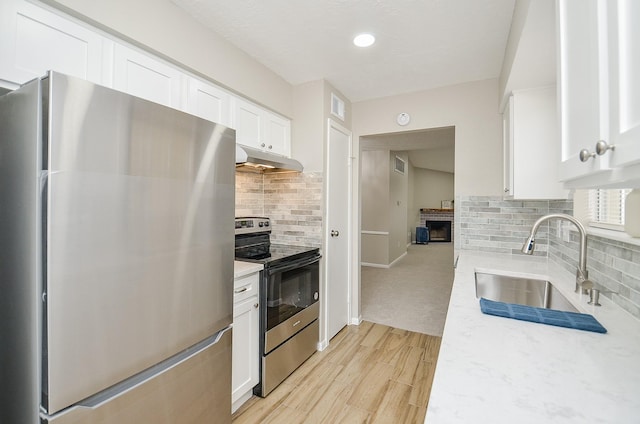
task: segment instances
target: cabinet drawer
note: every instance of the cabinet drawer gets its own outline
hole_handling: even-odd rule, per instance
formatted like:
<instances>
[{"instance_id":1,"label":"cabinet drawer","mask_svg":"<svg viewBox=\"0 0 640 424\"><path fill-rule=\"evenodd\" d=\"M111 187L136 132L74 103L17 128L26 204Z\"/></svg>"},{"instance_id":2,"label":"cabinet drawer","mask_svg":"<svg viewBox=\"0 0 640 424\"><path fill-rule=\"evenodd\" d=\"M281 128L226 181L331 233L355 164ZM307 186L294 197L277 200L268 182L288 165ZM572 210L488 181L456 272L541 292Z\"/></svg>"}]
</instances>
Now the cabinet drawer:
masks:
<instances>
[{"instance_id":1,"label":"cabinet drawer","mask_svg":"<svg viewBox=\"0 0 640 424\"><path fill-rule=\"evenodd\" d=\"M259 273L255 273L234 280L234 304L238 302L246 299L252 296L258 296L259 280Z\"/></svg>"}]
</instances>

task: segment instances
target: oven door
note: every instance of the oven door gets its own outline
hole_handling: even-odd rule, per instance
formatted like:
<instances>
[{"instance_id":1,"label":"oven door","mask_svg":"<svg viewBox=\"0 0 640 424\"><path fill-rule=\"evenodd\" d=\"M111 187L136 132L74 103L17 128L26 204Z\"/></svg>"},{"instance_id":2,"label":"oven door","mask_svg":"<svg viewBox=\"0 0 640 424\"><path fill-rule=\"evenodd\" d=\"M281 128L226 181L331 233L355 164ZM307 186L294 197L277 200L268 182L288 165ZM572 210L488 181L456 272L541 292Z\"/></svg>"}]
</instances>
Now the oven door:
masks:
<instances>
[{"instance_id":1,"label":"oven door","mask_svg":"<svg viewBox=\"0 0 640 424\"><path fill-rule=\"evenodd\" d=\"M265 336L264 354L268 353L296 333L318 318L319 312L319 263L320 255L265 269L265 282L263 294L263 329Z\"/></svg>"}]
</instances>

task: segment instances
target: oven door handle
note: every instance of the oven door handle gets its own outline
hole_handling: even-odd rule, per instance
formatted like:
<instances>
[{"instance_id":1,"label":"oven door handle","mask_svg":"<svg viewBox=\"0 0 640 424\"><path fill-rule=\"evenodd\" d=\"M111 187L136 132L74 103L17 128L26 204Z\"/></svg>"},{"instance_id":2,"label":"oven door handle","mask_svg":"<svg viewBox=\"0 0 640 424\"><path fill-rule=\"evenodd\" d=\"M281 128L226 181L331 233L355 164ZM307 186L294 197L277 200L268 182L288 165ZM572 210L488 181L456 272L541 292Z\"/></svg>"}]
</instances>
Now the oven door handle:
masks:
<instances>
[{"instance_id":1,"label":"oven door handle","mask_svg":"<svg viewBox=\"0 0 640 424\"><path fill-rule=\"evenodd\" d=\"M272 267L267 269L268 275L272 275L278 273L286 272L294 269L299 268L310 265L319 261L321 257L320 255L316 255L311 258L302 259L292 263L288 263L285 265Z\"/></svg>"}]
</instances>

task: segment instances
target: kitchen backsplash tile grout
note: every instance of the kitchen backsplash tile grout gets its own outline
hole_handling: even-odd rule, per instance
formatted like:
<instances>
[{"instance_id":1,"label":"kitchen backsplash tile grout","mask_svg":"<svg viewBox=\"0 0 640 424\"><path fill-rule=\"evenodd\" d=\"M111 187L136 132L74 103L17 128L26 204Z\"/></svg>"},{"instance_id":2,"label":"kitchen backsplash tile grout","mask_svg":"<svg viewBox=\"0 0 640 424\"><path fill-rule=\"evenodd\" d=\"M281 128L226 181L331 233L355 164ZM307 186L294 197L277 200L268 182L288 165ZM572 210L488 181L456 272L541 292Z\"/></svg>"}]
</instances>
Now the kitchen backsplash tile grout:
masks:
<instances>
[{"instance_id":1,"label":"kitchen backsplash tile grout","mask_svg":"<svg viewBox=\"0 0 640 424\"><path fill-rule=\"evenodd\" d=\"M306 173L264 174L236 172L236 216L244 216L253 215L269 217L273 223L271 238L273 243L318 247L322 246L322 196L323 178L322 173Z\"/></svg>"},{"instance_id":2,"label":"kitchen backsplash tile grout","mask_svg":"<svg viewBox=\"0 0 640 424\"><path fill-rule=\"evenodd\" d=\"M456 220L459 224L455 246L456 250L470 250L512 254L521 254L520 249L533 224L539 217L549 213L573 214L573 200L506 200L496 196L457 196L455 201L456 207ZM587 262L590 279L617 294L606 293L602 294L640 320L640 246L591 235L588 238L588 255ZM555 225L552 221L541 226L536 237L536 254L548 257L572 273L576 270L579 246L577 233L570 232L570 242L564 242Z\"/></svg>"}]
</instances>

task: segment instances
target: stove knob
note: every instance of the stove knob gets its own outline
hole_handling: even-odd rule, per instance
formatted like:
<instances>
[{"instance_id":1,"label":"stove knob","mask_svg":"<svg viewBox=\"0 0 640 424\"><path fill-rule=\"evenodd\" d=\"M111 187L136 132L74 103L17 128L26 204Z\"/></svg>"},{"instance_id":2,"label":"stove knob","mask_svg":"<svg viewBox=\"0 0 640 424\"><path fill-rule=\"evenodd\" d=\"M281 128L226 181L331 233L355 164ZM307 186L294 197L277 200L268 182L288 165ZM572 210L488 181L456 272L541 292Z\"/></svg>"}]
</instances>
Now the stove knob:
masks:
<instances>
[{"instance_id":1,"label":"stove knob","mask_svg":"<svg viewBox=\"0 0 640 424\"><path fill-rule=\"evenodd\" d=\"M270 223L269 225L269 221L265 221L264 224L265 227L269 227Z\"/></svg>"},{"instance_id":2,"label":"stove knob","mask_svg":"<svg viewBox=\"0 0 640 424\"><path fill-rule=\"evenodd\" d=\"M259 227L263 227L264 225L264 223L263 222L259 222L258 225Z\"/></svg>"}]
</instances>

